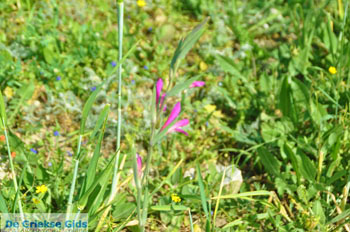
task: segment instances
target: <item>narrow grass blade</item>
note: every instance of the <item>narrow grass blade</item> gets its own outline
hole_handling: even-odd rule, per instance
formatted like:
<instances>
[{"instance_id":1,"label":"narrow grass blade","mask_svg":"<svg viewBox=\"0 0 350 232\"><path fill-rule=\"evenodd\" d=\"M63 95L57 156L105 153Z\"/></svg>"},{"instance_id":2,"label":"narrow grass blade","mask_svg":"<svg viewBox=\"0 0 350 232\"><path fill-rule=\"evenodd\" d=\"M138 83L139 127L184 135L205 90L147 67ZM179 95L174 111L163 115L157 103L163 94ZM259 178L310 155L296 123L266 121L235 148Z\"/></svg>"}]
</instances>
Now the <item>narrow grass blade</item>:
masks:
<instances>
[{"instance_id":1,"label":"narrow grass blade","mask_svg":"<svg viewBox=\"0 0 350 232\"><path fill-rule=\"evenodd\" d=\"M104 134L105 129L107 121L107 117L109 109L109 105L106 105L101 114L102 116L103 114L104 118L99 118L103 123L102 129L101 129L97 143L94 151L93 156L90 161L86 176L86 189L90 189L89 188L92 184L95 178L96 173L96 169L99 157L100 157L100 153L101 145ZM98 120L97 125L99 122Z\"/></svg>"},{"instance_id":2,"label":"narrow grass blade","mask_svg":"<svg viewBox=\"0 0 350 232\"><path fill-rule=\"evenodd\" d=\"M223 185L226 174L226 172L227 168L225 168L223 173L221 182L219 191L218 196L219 197L216 202L213 218L213 223L215 229L215 227L216 217L220 201L220 197L222 192Z\"/></svg>"},{"instance_id":3,"label":"narrow grass blade","mask_svg":"<svg viewBox=\"0 0 350 232\"><path fill-rule=\"evenodd\" d=\"M272 192L263 190L261 190L259 191L248 192L233 194L228 195L224 195L220 196L220 198L221 199L231 199L247 197L254 196L261 196L268 195L268 196L272 195ZM212 197L213 200L218 199L219 197Z\"/></svg>"},{"instance_id":4,"label":"narrow grass blade","mask_svg":"<svg viewBox=\"0 0 350 232\"><path fill-rule=\"evenodd\" d=\"M205 213L208 222L209 220L210 222L209 211L208 213L207 197L206 198L204 183L201 175L201 171L198 163L196 167L197 169L197 173L198 181L200 192L201 200L203 209Z\"/></svg>"},{"instance_id":5,"label":"narrow grass blade","mask_svg":"<svg viewBox=\"0 0 350 232\"><path fill-rule=\"evenodd\" d=\"M191 209L188 209L190 221L190 224L191 232L194 232L194 228L193 221L191 213Z\"/></svg>"},{"instance_id":6,"label":"narrow grass blade","mask_svg":"<svg viewBox=\"0 0 350 232\"><path fill-rule=\"evenodd\" d=\"M18 183L18 190L17 188L15 199L13 203L12 209L13 211L11 212L15 213L16 208L16 204L18 200L18 199L20 196L20 191L22 183L24 176L25 173L28 165L28 163L26 163L23 169L22 168L22 172Z\"/></svg>"},{"instance_id":7,"label":"narrow grass blade","mask_svg":"<svg viewBox=\"0 0 350 232\"><path fill-rule=\"evenodd\" d=\"M150 209L156 211L173 211L171 210L180 211L184 211L188 210L188 207L183 205L157 205L155 206L151 206Z\"/></svg>"},{"instance_id":8,"label":"narrow grass blade","mask_svg":"<svg viewBox=\"0 0 350 232\"><path fill-rule=\"evenodd\" d=\"M110 176L112 172L113 164L114 159L115 161L115 154L114 156L110 161L106 168L98 175L93 183L90 187L83 195L79 200L78 203L78 208L79 210L83 210L86 206L87 205L88 199L91 194L99 184L102 186L108 184L108 179Z\"/></svg>"},{"instance_id":9,"label":"narrow grass blade","mask_svg":"<svg viewBox=\"0 0 350 232\"><path fill-rule=\"evenodd\" d=\"M231 222L227 224L223 227L222 228L222 229L226 229L232 227L236 225L239 225L245 223L245 221L240 220L242 219L238 219L236 220Z\"/></svg>"},{"instance_id":10,"label":"narrow grass blade","mask_svg":"<svg viewBox=\"0 0 350 232\"><path fill-rule=\"evenodd\" d=\"M293 168L296 173L298 185L300 185L300 180L301 176L300 169L300 165L296 156L292 150L291 150L287 144L285 144L283 148L284 151L287 155L291 162Z\"/></svg>"},{"instance_id":11,"label":"narrow grass blade","mask_svg":"<svg viewBox=\"0 0 350 232\"><path fill-rule=\"evenodd\" d=\"M350 215L350 209L348 209L337 216L333 218L333 219L328 222L327 221L327 225L335 223L337 223L337 222L349 217Z\"/></svg>"},{"instance_id":12,"label":"narrow grass blade","mask_svg":"<svg viewBox=\"0 0 350 232\"><path fill-rule=\"evenodd\" d=\"M16 105L14 110L9 115L9 122L10 124L14 117L17 114L19 110L24 104L24 102L31 98L32 94L33 95L35 88L35 86L33 82L28 83L30 84L24 84L20 89L18 92L21 93L20 98Z\"/></svg>"}]
</instances>

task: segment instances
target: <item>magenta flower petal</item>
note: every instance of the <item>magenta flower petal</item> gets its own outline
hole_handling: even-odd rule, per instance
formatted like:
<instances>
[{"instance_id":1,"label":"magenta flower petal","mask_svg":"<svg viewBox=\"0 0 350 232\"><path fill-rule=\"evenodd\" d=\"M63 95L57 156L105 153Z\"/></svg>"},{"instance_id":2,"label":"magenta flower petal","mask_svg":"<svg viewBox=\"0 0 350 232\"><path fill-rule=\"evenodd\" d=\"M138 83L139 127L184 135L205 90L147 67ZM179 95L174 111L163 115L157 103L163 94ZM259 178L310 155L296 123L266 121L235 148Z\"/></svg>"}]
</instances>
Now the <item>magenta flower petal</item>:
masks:
<instances>
[{"instance_id":1,"label":"magenta flower petal","mask_svg":"<svg viewBox=\"0 0 350 232\"><path fill-rule=\"evenodd\" d=\"M189 124L189 120L187 119L183 119L178 121L170 128L176 127L174 128L178 127L182 127L185 126Z\"/></svg>"},{"instance_id":2,"label":"magenta flower petal","mask_svg":"<svg viewBox=\"0 0 350 232\"><path fill-rule=\"evenodd\" d=\"M199 87L206 85L205 84L205 82L203 81L195 81L191 84L190 88Z\"/></svg>"},{"instance_id":3,"label":"magenta flower petal","mask_svg":"<svg viewBox=\"0 0 350 232\"><path fill-rule=\"evenodd\" d=\"M161 93L163 86L163 81L160 77L157 81L156 86L156 104L158 107L159 101L159 99L161 95Z\"/></svg>"},{"instance_id":4,"label":"magenta flower petal","mask_svg":"<svg viewBox=\"0 0 350 232\"><path fill-rule=\"evenodd\" d=\"M177 103L176 103L169 116L167 120L163 126L162 126L161 130L162 130L172 123L174 121L181 111L181 103L179 102Z\"/></svg>"},{"instance_id":5,"label":"magenta flower petal","mask_svg":"<svg viewBox=\"0 0 350 232\"><path fill-rule=\"evenodd\" d=\"M187 137L188 135L188 133L182 129L180 128L176 128L175 131L178 132L185 134Z\"/></svg>"},{"instance_id":6,"label":"magenta flower petal","mask_svg":"<svg viewBox=\"0 0 350 232\"><path fill-rule=\"evenodd\" d=\"M141 156L138 155L140 154L136 154L137 161L137 165L138 175L141 176L142 174L142 160Z\"/></svg>"},{"instance_id":7,"label":"magenta flower petal","mask_svg":"<svg viewBox=\"0 0 350 232\"><path fill-rule=\"evenodd\" d=\"M168 131L166 132L169 133L170 133L174 131L186 134L187 135L188 135L187 132L186 132L183 130L179 128L185 126L189 124L189 120L187 119L183 119L178 121L171 127L170 127Z\"/></svg>"}]
</instances>

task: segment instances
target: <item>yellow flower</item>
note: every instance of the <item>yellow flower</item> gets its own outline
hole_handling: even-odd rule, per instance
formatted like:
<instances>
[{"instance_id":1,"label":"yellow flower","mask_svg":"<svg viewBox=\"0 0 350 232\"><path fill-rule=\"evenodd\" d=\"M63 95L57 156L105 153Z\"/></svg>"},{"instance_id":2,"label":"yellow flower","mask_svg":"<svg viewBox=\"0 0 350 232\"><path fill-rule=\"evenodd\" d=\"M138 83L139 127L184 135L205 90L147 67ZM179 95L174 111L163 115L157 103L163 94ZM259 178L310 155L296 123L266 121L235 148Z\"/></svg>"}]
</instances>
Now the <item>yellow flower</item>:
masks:
<instances>
[{"instance_id":1,"label":"yellow flower","mask_svg":"<svg viewBox=\"0 0 350 232\"><path fill-rule=\"evenodd\" d=\"M210 105L207 105L204 107L205 109L208 113L212 113L213 111L213 116L219 118L225 117L224 116L220 110L216 110L216 106L214 105L208 104Z\"/></svg>"},{"instance_id":2,"label":"yellow flower","mask_svg":"<svg viewBox=\"0 0 350 232\"><path fill-rule=\"evenodd\" d=\"M198 224L195 224L194 227L194 232L202 232L202 230Z\"/></svg>"},{"instance_id":3,"label":"yellow flower","mask_svg":"<svg viewBox=\"0 0 350 232\"><path fill-rule=\"evenodd\" d=\"M330 66L328 70L332 75L336 74L337 72L336 68L334 66Z\"/></svg>"},{"instance_id":4,"label":"yellow flower","mask_svg":"<svg viewBox=\"0 0 350 232\"><path fill-rule=\"evenodd\" d=\"M181 202L181 198L176 194L172 194L171 197L172 201L176 203L177 203Z\"/></svg>"},{"instance_id":5,"label":"yellow flower","mask_svg":"<svg viewBox=\"0 0 350 232\"><path fill-rule=\"evenodd\" d=\"M6 87L4 91L4 95L9 99L13 97L13 89L10 87Z\"/></svg>"},{"instance_id":6,"label":"yellow flower","mask_svg":"<svg viewBox=\"0 0 350 232\"><path fill-rule=\"evenodd\" d=\"M48 189L46 185L40 185L42 186L37 186L36 189L36 193L46 193L46 192Z\"/></svg>"},{"instance_id":7,"label":"yellow flower","mask_svg":"<svg viewBox=\"0 0 350 232\"><path fill-rule=\"evenodd\" d=\"M36 204L40 203L40 200L36 199L38 198L33 198L32 200L34 204Z\"/></svg>"},{"instance_id":8,"label":"yellow flower","mask_svg":"<svg viewBox=\"0 0 350 232\"><path fill-rule=\"evenodd\" d=\"M208 66L205 62L201 61L199 65L200 66L200 70L202 71L206 71L208 68Z\"/></svg>"},{"instance_id":9,"label":"yellow flower","mask_svg":"<svg viewBox=\"0 0 350 232\"><path fill-rule=\"evenodd\" d=\"M204 107L207 112L210 113L216 110L216 106L214 105L208 104L210 105L207 105Z\"/></svg>"},{"instance_id":10,"label":"yellow flower","mask_svg":"<svg viewBox=\"0 0 350 232\"><path fill-rule=\"evenodd\" d=\"M146 4L145 0L138 0L137 3L138 6L140 7L144 7Z\"/></svg>"}]
</instances>

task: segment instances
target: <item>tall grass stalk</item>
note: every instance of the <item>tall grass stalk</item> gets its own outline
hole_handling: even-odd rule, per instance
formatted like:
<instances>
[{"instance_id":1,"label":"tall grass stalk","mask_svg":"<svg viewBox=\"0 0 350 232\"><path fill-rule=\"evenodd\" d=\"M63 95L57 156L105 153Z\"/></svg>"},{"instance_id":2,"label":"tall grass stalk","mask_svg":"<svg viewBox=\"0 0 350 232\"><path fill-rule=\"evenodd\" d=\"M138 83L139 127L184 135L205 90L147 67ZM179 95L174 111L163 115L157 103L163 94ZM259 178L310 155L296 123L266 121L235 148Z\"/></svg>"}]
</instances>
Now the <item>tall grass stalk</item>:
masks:
<instances>
[{"instance_id":1,"label":"tall grass stalk","mask_svg":"<svg viewBox=\"0 0 350 232\"><path fill-rule=\"evenodd\" d=\"M4 127L4 133L6 141L6 144L8 152L8 156L10 164L11 172L13 179L13 181L16 193L19 191L19 187L17 183L17 180L14 168L11 154L11 150L8 137L6 126L4 119L2 117L2 123ZM22 220L23 219L24 219L22 206L20 198L18 198L18 205Z\"/></svg>"},{"instance_id":2,"label":"tall grass stalk","mask_svg":"<svg viewBox=\"0 0 350 232\"><path fill-rule=\"evenodd\" d=\"M122 63L123 59L122 55L123 39L123 24L124 4L122 0L118 0L117 4L118 24L118 73L117 71L118 79L118 112L117 135L117 144L116 151L117 153L115 162L114 167L112 183L111 190L110 194L108 198L107 205L109 205L101 216L101 218L97 226L96 231L100 231L104 223L105 219L111 208L111 204L117 193L118 189L119 173L118 174L119 168L120 152L121 130L121 123L122 119L121 112L122 84ZM124 165L122 161L121 167Z\"/></svg>"},{"instance_id":3,"label":"tall grass stalk","mask_svg":"<svg viewBox=\"0 0 350 232\"><path fill-rule=\"evenodd\" d=\"M122 119L121 112L121 98L122 92L121 94L122 88L122 62L123 32L123 17L124 5L123 1L118 1L118 114L117 135L117 155L114 167L114 170L112 184L111 193L109 197L109 202L111 202L114 198L117 192L118 178L117 176L119 167L120 151L121 129L121 123Z\"/></svg>"}]
</instances>

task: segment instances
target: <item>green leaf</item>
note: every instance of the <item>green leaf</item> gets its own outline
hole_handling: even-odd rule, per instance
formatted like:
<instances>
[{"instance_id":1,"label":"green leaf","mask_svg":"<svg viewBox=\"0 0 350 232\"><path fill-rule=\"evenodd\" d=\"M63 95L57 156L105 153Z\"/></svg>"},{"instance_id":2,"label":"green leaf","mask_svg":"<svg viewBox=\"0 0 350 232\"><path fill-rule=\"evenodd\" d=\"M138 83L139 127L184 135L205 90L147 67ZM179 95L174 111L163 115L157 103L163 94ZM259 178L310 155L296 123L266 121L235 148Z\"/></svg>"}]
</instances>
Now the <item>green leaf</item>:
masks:
<instances>
[{"instance_id":1,"label":"green leaf","mask_svg":"<svg viewBox=\"0 0 350 232\"><path fill-rule=\"evenodd\" d=\"M104 83L102 83L97 87L95 91L92 92L84 106L82 114L81 124L80 126L80 130L79 134L82 135L84 134L85 127L86 121L93 104L96 99L96 98Z\"/></svg>"},{"instance_id":2,"label":"green leaf","mask_svg":"<svg viewBox=\"0 0 350 232\"><path fill-rule=\"evenodd\" d=\"M292 107L291 92L290 87L288 81L288 77L285 77L282 83L282 84L279 96L279 107L281 110L284 116L292 118Z\"/></svg>"},{"instance_id":3,"label":"green leaf","mask_svg":"<svg viewBox=\"0 0 350 232\"><path fill-rule=\"evenodd\" d=\"M176 95L185 89L189 88L190 85L200 77L204 75L203 74L199 74L201 75L198 75L189 79L174 86L170 91L166 93L166 97L171 97Z\"/></svg>"},{"instance_id":4,"label":"green leaf","mask_svg":"<svg viewBox=\"0 0 350 232\"><path fill-rule=\"evenodd\" d=\"M326 185L328 186L332 185L332 183L339 179L347 174L347 171L346 170L342 170L337 172L330 178L329 179L328 181L327 179ZM332 167L332 164L336 164L334 165L338 166L340 162L340 159L339 162L334 163L333 161L331 165ZM335 167L334 168L335 170Z\"/></svg>"},{"instance_id":5,"label":"green leaf","mask_svg":"<svg viewBox=\"0 0 350 232\"><path fill-rule=\"evenodd\" d=\"M100 115L100 116L103 115L104 117L105 118L99 117L99 120L103 121L103 126L100 132L99 137L94 150L93 156L90 161L86 176L86 189L88 189L92 184L95 178L96 173L96 169L99 157L100 157L100 153L101 145L104 134L105 129L107 121L107 118L109 110L109 105L106 105ZM99 124L99 121L96 123Z\"/></svg>"},{"instance_id":6,"label":"green leaf","mask_svg":"<svg viewBox=\"0 0 350 232\"><path fill-rule=\"evenodd\" d=\"M3 128L6 126L7 122L7 120L5 108L5 104L2 93L1 92L0 90L0 112L1 122L0 122ZM5 125L2 124L4 123Z\"/></svg>"},{"instance_id":7,"label":"green leaf","mask_svg":"<svg viewBox=\"0 0 350 232\"><path fill-rule=\"evenodd\" d=\"M116 206L116 207L112 214L113 215L113 219L117 221L118 220L124 220L134 211L136 207L134 203L131 203L126 201Z\"/></svg>"},{"instance_id":8,"label":"green leaf","mask_svg":"<svg viewBox=\"0 0 350 232\"><path fill-rule=\"evenodd\" d=\"M0 191L0 212L3 213L8 213L8 209L6 203L6 202L1 193Z\"/></svg>"},{"instance_id":9,"label":"green leaf","mask_svg":"<svg viewBox=\"0 0 350 232\"><path fill-rule=\"evenodd\" d=\"M301 175L299 167L300 166L297 158L295 154L289 147L287 144L284 144L284 145L283 149L285 153L286 153L292 164L292 166L294 170L296 173L298 185L300 185L300 179Z\"/></svg>"},{"instance_id":10,"label":"green leaf","mask_svg":"<svg viewBox=\"0 0 350 232\"><path fill-rule=\"evenodd\" d=\"M228 58L221 55L217 55L216 58L216 59L221 67L224 71L229 73L233 75L235 77L237 77L243 81L244 83L247 82L247 78L240 73L240 72L235 66L232 62L232 60Z\"/></svg>"},{"instance_id":11,"label":"green leaf","mask_svg":"<svg viewBox=\"0 0 350 232\"><path fill-rule=\"evenodd\" d=\"M54 59L55 55L56 57L54 50L53 52L52 46L48 46L44 48L43 49L43 54L45 61L49 64L53 64L55 60Z\"/></svg>"},{"instance_id":12,"label":"green leaf","mask_svg":"<svg viewBox=\"0 0 350 232\"><path fill-rule=\"evenodd\" d=\"M157 133L152 140L151 143L153 145L155 144L163 138L165 137L167 132L170 128L171 127L175 124L177 120L175 120L171 123L165 128Z\"/></svg>"},{"instance_id":13,"label":"green leaf","mask_svg":"<svg viewBox=\"0 0 350 232\"><path fill-rule=\"evenodd\" d=\"M12 121L14 117L18 114L19 109L24 105L25 101L29 100L32 96L35 90L35 86L33 82L29 82L31 83L25 84L17 91L20 95L20 98L18 102L16 102L15 108L9 116L9 121Z\"/></svg>"},{"instance_id":14,"label":"green leaf","mask_svg":"<svg viewBox=\"0 0 350 232\"><path fill-rule=\"evenodd\" d=\"M99 115L93 131L90 136L90 141L92 141L96 135L98 131L101 127L104 122L105 122L105 118L109 117L108 116L109 110L110 105L108 105L110 104L106 105Z\"/></svg>"},{"instance_id":15,"label":"green leaf","mask_svg":"<svg viewBox=\"0 0 350 232\"><path fill-rule=\"evenodd\" d=\"M299 149L299 152L298 152L301 157L302 162L301 169L301 173L302 173L304 178L311 182L315 181L316 173L316 169L314 165L310 159L302 152Z\"/></svg>"},{"instance_id":16,"label":"green leaf","mask_svg":"<svg viewBox=\"0 0 350 232\"><path fill-rule=\"evenodd\" d=\"M206 215L207 219L209 218L208 206L207 205L207 198L205 192L204 183L201 175L201 171L198 163L197 165L197 171L198 183L200 191L201 200L203 209Z\"/></svg>"},{"instance_id":17,"label":"green leaf","mask_svg":"<svg viewBox=\"0 0 350 232\"><path fill-rule=\"evenodd\" d=\"M204 26L207 22L209 18L206 18L204 21L194 28L188 36L184 39L180 40L177 49L176 49L170 65L173 72L175 72L178 67L180 62L187 54L194 45L199 39L203 33L204 31Z\"/></svg>"},{"instance_id":18,"label":"green leaf","mask_svg":"<svg viewBox=\"0 0 350 232\"><path fill-rule=\"evenodd\" d=\"M98 175L93 183L82 196L79 200L78 203L78 209L82 210L84 209L91 194L95 189L99 185L103 186L101 187L102 189L104 185L107 185L108 183L108 179L111 175L113 168L114 160L116 156L116 153L111 160L109 162L106 168Z\"/></svg>"},{"instance_id":19,"label":"green leaf","mask_svg":"<svg viewBox=\"0 0 350 232\"><path fill-rule=\"evenodd\" d=\"M173 211L171 210L180 211L185 211L189 209L187 206L181 205L155 205L157 206L153 206L152 205L151 210L158 211Z\"/></svg>"},{"instance_id":20,"label":"green leaf","mask_svg":"<svg viewBox=\"0 0 350 232\"><path fill-rule=\"evenodd\" d=\"M313 207L313 211L315 215L319 218L320 218L320 222L322 226L323 224L324 226L326 218L324 213L322 205L320 200L316 200L315 202L314 200Z\"/></svg>"},{"instance_id":21,"label":"green leaf","mask_svg":"<svg viewBox=\"0 0 350 232\"><path fill-rule=\"evenodd\" d=\"M226 195L222 195L219 197L212 197L213 200L220 199L228 199L243 198L255 196L259 196L270 195L272 194L272 192L264 190L260 190L258 191L247 192L232 194Z\"/></svg>"},{"instance_id":22,"label":"green leaf","mask_svg":"<svg viewBox=\"0 0 350 232\"><path fill-rule=\"evenodd\" d=\"M327 225L335 223L349 217L350 215L350 209L348 209L337 216L335 217L327 223Z\"/></svg>"},{"instance_id":23,"label":"green leaf","mask_svg":"<svg viewBox=\"0 0 350 232\"><path fill-rule=\"evenodd\" d=\"M15 213L16 209L16 205L18 204L18 199L20 196L20 191L22 184L24 176L25 175L28 164L27 162L23 169L18 183L18 187L13 205L12 207L13 211L12 213Z\"/></svg>"},{"instance_id":24,"label":"green leaf","mask_svg":"<svg viewBox=\"0 0 350 232\"><path fill-rule=\"evenodd\" d=\"M237 219L227 224L223 227L222 228L222 229L226 229L237 225L243 224L246 222L241 220L241 219Z\"/></svg>"},{"instance_id":25,"label":"green leaf","mask_svg":"<svg viewBox=\"0 0 350 232\"><path fill-rule=\"evenodd\" d=\"M303 82L296 78L293 79L293 80L296 85L298 89L302 94L302 98L303 104L307 109L309 112L310 114L311 112L310 99L310 94L308 89Z\"/></svg>"},{"instance_id":26,"label":"green leaf","mask_svg":"<svg viewBox=\"0 0 350 232\"><path fill-rule=\"evenodd\" d=\"M268 172L273 175L278 176L280 175L280 164L278 160L266 149L262 147L261 147L257 150L261 161L265 168L267 172Z\"/></svg>"}]
</instances>

